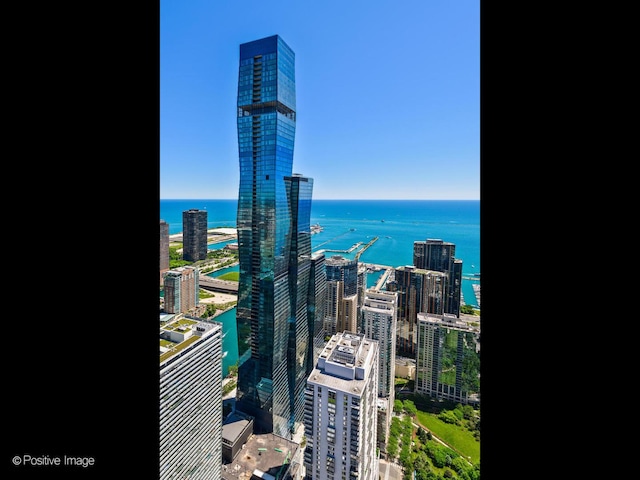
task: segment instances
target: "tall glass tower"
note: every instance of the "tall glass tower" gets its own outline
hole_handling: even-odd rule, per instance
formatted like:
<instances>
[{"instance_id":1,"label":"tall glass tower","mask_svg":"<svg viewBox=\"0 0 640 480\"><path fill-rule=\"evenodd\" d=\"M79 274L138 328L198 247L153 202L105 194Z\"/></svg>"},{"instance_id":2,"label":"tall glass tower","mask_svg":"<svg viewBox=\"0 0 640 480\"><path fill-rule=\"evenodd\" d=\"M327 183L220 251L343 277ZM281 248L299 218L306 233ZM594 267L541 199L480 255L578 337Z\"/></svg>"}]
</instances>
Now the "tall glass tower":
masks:
<instances>
[{"instance_id":1,"label":"tall glass tower","mask_svg":"<svg viewBox=\"0 0 640 480\"><path fill-rule=\"evenodd\" d=\"M272 432L290 439L296 423L301 423L304 406L304 383L310 345L308 300L311 264L310 219L312 180L292 172L296 119L294 53L278 35L240 44L237 114L240 176L237 221L240 278L238 290L237 318L239 365L236 408L255 417L255 431Z\"/></svg>"}]
</instances>

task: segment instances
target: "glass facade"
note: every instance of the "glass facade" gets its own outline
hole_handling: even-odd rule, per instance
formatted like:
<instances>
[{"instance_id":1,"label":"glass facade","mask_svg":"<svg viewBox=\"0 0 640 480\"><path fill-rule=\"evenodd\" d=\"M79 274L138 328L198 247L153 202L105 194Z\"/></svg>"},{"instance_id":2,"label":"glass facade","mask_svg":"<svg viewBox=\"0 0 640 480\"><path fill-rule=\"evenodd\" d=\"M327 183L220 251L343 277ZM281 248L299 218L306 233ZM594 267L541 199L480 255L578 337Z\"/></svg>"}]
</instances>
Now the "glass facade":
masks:
<instances>
[{"instance_id":1,"label":"glass facade","mask_svg":"<svg viewBox=\"0 0 640 480\"><path fill-rule=\"evenodd\" d=\"M438 239L428 239L425 241L418 241L414 242L413 253L413 264L417 268L447 273L448 279L444 296L444 313L449 313L454 315L459 318L460 317L462 270L462 261L455 258L455 244ZM438 313L434 311L432 313Z\"/></svg>"},{"instance_id":2,"label":"glass facade","mask_svg":"<svg viewBox=\"0 0 640 480\"><path fill-rule=\"evenodd\" d=\"M480 394L480 360L479 331L464 324L456 321L456 317L449 314L434 316L420 313L418 317L418 353L416 361L416 375L415 392L461 403L478 403Z\"/></svg>"},{"instance_id":3,"label":"glass facade","mask_svg":"<svg viewBox=\"0 0 640 480\"><path fill-rule=\"evenodd\" d=\"M278 35L240 45L240 60L238 84L237 121L240 175L237 220L240 279L238 288L237 321L239 361L237 408L255 417L256 431L272 432L289 438L295 424L302 419L304 384L308 352L312 351L309 342L308 300L311 265L310 219L312 180L292 173L296 118L294 65L295 57L291 49Z\"/></svg>"},{"instance_id":4,"label":"glass facade","mask_svg":"<svg viewBox=\"0 0 640 480\"><path fill-rule=\"evenodd\" d=\"M207 255L207 210L191 209L183 212L183 259L189 261L194 262L206 259Z\"/></svg>"}]
</instances>

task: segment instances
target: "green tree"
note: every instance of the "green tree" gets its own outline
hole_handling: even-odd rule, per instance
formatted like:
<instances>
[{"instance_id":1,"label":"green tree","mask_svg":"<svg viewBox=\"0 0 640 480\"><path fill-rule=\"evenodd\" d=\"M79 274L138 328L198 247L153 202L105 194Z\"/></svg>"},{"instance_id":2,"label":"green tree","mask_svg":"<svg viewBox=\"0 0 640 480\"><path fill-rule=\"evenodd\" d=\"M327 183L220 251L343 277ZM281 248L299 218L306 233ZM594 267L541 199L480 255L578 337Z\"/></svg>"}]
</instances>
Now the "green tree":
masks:
<instances>
[{"instance_id":1,"label":"green tree","mask_svg":"<svg viewBox=\"0 0 640 480\"><path fill-rule=\"evenodd\" d=\"M465 304L460 306L460 313L472 315L477 315L477 314L473 307L470 305Z\"/></svg>"},{"instance_id":2,"label":"green tree","mask_svg":"<svg viewBox=\"0 0 640 480\"><path fill-rule=\"evenodd\" d=\"M406 399L405 399L403 403L403 408L406 413L412 418L416 416L417 412L417 408L415 404L412 400Z\"/></svg>"},{"instance_id":3,"label":"green tree","mask_svg":"<svg viewBox=\"0 0 640 480\"><path fill-rule=\"evenodd\" d=\"M403 408L403 404L402 400L396 399L394 402L393 412L398 414L402 412Z\"/></svg>"}]
</instances>

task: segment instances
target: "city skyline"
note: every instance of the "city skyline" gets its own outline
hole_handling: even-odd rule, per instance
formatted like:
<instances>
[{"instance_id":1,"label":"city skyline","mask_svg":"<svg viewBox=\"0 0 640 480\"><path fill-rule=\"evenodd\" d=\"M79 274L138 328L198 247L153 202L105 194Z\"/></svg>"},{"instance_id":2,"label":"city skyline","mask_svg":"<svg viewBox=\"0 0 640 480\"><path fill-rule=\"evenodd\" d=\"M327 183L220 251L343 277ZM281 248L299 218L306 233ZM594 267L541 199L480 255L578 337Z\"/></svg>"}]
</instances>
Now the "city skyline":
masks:
<instances>
[{"instance_id":1,"label":"city skyline","mask_svg":"<svg viewBox=\"0 0 640 480\"><path fill-rule=\"evenodd\" d=\"M314 179L314 199L387 199L480 200L479 102L480 98L480 26L478 1L446 2L376 2L339 4L332 2L315 5L289 1L255 2L209 5L160 0L160 199L237 198L239 182L236 114L238 54L240 44L272 35L281 35L296 53L295 77L298 112L293 170ZM261 22L246 22L248 12L261 18Z\"/></svg>"}]
</instances>

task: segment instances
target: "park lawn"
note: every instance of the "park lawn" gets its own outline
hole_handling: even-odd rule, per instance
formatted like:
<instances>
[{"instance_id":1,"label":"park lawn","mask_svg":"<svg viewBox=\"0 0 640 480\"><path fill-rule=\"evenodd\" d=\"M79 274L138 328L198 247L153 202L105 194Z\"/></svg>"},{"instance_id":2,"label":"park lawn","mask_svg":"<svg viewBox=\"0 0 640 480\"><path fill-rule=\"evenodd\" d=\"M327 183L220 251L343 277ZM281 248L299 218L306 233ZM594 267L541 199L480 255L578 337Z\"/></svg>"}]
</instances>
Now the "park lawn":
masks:
<instances>
[{"instance_id":1,"label":"park lawn","mask_svg":"<svg viewBox=\"0 0 640 480\"><path fill-rule=\"evenodd\" d=\"M229 272L217 277L217 278L221 280L233 281L238 282L239 280L239 272Z\"/></svg>"},{"instance_id":2,"label":"park lawn","mask_svg":"<svg viewBox=\"0 0 640 480\"><path fill-rule=\"evenodd\" d=\"M437 437L452 447L453 450L465 457L470 457L470 460L474 465L480 462L480 443L476 440L471 432L458 426L448 424L439 419L436 415L420 411L418 411L416 417L418 423L432 432Z\"/></svg>"},{"instance_id":3,"label":"park lawn","mask_svg":"<svg viewBox=\"0 0 640 480\"><path fill-rule=\"evenodd\" d=\"M201 299L215 297L215 294L212 293L206 290L201 288L200 290L199 288L199 299Z\"/></svg>"}]
</instances>

